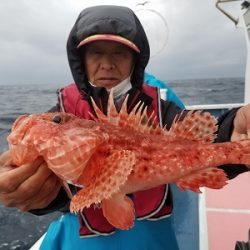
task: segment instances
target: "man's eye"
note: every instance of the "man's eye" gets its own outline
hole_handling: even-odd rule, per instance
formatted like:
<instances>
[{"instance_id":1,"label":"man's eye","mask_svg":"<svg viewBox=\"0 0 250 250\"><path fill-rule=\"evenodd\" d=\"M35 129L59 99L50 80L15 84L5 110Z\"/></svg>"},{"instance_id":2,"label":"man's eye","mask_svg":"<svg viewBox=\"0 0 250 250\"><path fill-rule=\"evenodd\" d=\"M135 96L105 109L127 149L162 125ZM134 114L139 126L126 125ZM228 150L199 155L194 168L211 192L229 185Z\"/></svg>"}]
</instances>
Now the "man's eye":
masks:
<instances>
[{"instance_id":1,"label":"man's eye","mask_svg":"<svg viewBox=\"0 0 250 250\"><path fill-rule=\"evenodd\" d=\"M90 52L93 54L98 54L96 55L102 54L102 51L100 50L94 50Z\"/></svg>"},{"instance_id":2,"label":"man's eye","mask_svg":"<svg viewBox=\"0 0 250 250\"><path fill-rule=\"evenodd\" d=\"M117 51L116 50L115 55L123 55L124 54L123 51Z\"/></svg>"}]
</instances>

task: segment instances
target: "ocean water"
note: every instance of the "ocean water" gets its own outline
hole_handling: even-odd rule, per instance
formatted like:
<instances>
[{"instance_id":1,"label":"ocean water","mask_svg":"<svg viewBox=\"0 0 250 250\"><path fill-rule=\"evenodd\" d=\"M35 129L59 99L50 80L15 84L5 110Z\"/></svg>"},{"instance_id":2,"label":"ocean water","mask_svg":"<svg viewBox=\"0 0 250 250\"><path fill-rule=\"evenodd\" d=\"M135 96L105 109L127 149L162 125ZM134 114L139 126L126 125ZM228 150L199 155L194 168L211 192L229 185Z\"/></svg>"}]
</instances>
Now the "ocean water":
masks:
<instances>
[{"instance_id":1,"label":"ocean water","mask_svg":"<svg viewBox=\"0 0 250 250\"><path fill-rule=\"evenodd\" d=\"M244 78L215 78L211 79L195 79L181 80L169 81L168 83L173 89L184 103L184 104L189 105L217 104L228 103L242 103L244 100Z\"/></svg>"},{"instance_id":2,"label":"ocean water","mask_svg":"<svg viewBox=\"0 0 250 250\"><path fill-rule=\"evenodd\" d=\"M63 86L55 85L8 85L0 87L0 152L4 151L8 146L6 142L6 137L13 122L19 115L26 113L32 113L43 112L49 109L56 104L57 99L56 90ZM166 81L186 105L208 104L229 103L239 103L243 102L244 96L244 78L217 78L215 79L199 79L177 80ZM43 216L37 216L27 213L23 213L13 208L5 208L0 203L0 250L18 249L23 250L29 249L32 244L45 232L50 222L59 216L59 212Z\"/></svg>"}]
</instances>

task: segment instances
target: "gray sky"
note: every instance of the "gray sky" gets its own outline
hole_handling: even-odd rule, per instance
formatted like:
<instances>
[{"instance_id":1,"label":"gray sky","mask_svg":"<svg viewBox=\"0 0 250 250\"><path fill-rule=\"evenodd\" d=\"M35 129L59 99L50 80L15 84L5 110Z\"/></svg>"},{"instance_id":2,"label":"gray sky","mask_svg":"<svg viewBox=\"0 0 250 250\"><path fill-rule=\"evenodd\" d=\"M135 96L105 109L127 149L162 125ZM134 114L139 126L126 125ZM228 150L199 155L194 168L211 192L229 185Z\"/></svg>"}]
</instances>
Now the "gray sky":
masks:
<instances>
[{"instance_id":1,"label":"gray sky","mask_svg":"<svg viewBox=\"0 0 250 250\"><path fill-rule=\"evenodd\" d=\"M150 41L153 55L147 68L148 72L152 73L163 80L193 78L204 78L225 77L244 76L246 55L246 50L243 29L235 27L233 23L218 11L214 6L215 0L151 0L143 7L135 4L147 1L125 0L89 0L45 0L41 1L35 0L0 0L0 85L13 84L40 84L47 83L64 85L73 80L69 69L66 54L66 41L71 28L81 10L87 6L101 4L109 4L126 5L135 10L144 25ZM225 7L235 15L239 14L238 1L234 4L226 4Z\"/></svg>"}]
</instances>

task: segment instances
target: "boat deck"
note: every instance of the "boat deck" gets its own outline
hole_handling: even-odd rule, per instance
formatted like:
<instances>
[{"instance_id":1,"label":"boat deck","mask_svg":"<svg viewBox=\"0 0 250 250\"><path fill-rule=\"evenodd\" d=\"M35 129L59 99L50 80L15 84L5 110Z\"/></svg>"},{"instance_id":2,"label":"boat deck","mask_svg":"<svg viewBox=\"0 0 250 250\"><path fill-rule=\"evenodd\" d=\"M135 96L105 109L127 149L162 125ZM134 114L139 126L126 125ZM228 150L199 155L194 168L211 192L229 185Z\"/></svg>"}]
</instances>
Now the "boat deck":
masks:
<instances>
[{"instance_id":1,"label":"boat deck","mask_svg":"<svg viewBox=\"0 0 250 250\"><path fill-rule=\"evenodd\" d=\"M220 190L214 190L206 188L204 193L205 197L205 208L207 220L207 225L208 249L214 250L229 249L235 249L236 241L241 241L248 242L248 231L250 227L250 197L249 193L250 187L250 173L243 173L236 178L229 181L229 184Z\"/></svg>"}]
</instances>

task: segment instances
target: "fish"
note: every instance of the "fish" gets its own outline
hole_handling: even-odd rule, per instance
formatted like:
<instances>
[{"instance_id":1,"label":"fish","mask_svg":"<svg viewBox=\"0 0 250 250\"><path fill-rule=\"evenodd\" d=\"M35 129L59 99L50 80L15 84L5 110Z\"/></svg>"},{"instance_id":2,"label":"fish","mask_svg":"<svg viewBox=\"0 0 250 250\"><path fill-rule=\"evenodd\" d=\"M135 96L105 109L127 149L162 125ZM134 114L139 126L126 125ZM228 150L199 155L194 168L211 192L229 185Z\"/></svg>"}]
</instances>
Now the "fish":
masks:
<instances>
[{"instance_id":1,"label":"fish","mask_svg":"<svg viewBox=\"0 0 250 250\"><path fill-rule=\"evenodd\" d=\"M61 180L78 186L79 191L73 196L70 202L70 211L75 214L92 205L101 206L102 211L108 222L118 229L127 230L134 226L135 214L133 202L127 194L149 189L165 184L174 183L182 190L188 189L199 193L201 187L220 189L228 183L228 178L226 174L219 166L226 164L241 164L250 165L250 140L245 140L234 142L213 143L216 137L217 128L217 119L208 112L196 111L187 111L183 114L177 115L169 129L160 126L156 121L155 114L148 111L144 104L139 102L129 113L127 109L128 95L124 100L119 111L115 105L112 93L110 93L107 106L107 114L103 113L92 99L93 112L91 120L82 119L72 114L60 112L25 115L20 116L13 124L11 134L7 137L13 164L20 166L26 163L32 163L37 157L42 157L49 167Z\"/></svg>"}]
</instances>

